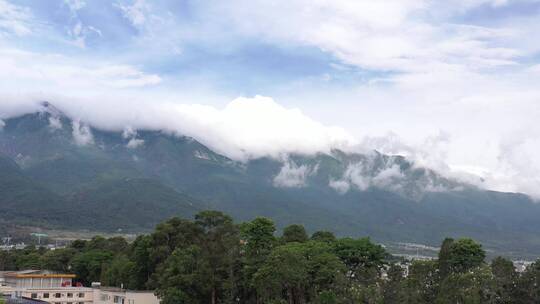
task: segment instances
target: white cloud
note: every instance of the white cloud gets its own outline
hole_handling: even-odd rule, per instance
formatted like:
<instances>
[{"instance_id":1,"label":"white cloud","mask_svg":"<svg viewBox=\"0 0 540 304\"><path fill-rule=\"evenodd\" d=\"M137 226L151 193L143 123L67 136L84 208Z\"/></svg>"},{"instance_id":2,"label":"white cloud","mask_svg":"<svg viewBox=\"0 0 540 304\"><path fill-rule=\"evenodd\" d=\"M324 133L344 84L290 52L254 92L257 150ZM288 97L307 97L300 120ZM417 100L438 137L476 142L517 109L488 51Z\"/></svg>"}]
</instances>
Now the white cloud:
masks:
<instances>
[{"instance_id":1,"label":"white cloud","mask_svg":"<svg viewBox=\"0 0 540 304\"><path fill-rule=\"evenodd\" d=\"M364 191L369 188L371 184L369 175L362 163L353 164L348 166L341 180L343 182L347 182L351 185L356 186L359 190Z\"/></svg>"},{"instance_id":2,"label":"white cloud","mask_svg":"<svg viewBox=\"0 0 540 304\"><path fill-rule=\"evenodd\" d=\"M297 188L306 186L307 178L317 172L318 168L317 166L313 167L306 165L302 165L298 166L292 161L286 160L281 168L279 173L275 176L273 180L273 184L277 187L293 188Z\"/></svg>"},{"instance_id":3,"label":"white cloud","mask_svg":"<svg viewBox=\"0 0 540 304\"><path fill-rule=\"evenodd\" d=\"M540 141L538 136L523 136L519 134L514 134L511 138L506 139L500 146L500 152L498 155L498 165L496 169L484 174L483 176L489 186L495 189L499 189L503 191L516 191L530 194L540 199L540 178L538 171L540 168L540 161L538 157L538 153L540 145Z\"/></svg>"},{"instance_id":4,"label":"white cloud","mask_svg":"<svg viewBox=\"0 0 540 304\"><path fill-rule=\"evenodd\" d=\"M62 129L62 123L59 117L50 116L49 119L49 126L51 130L57 130Z\"/></svg>"},{"instance_id":5,"label":"white cloud","mask_svg":"<svg viewBox=\"0 0 540 304\"><path fill-rule=\"evenodd\" d=\"M93 26L84 24L79 16L79 11L85 8L87 4L84 0L64 0L64 5L69 9L71 16L70 20L71 26L67 31L67 33L70 39L69 43L80 48L86 48L87 39L93 37L102 37L102 33L101 30Z\"/></svg>"},{"instance_id":6,"label":"white cloud","mask_svg":"<svg viewBox=\"0 0 540 304\"><path fill-rule=\"evenodd\" d=\"M198 138L205 138L208 143L213 137L228 141L227 145L232 146L224 150L236 150L239 152L227 153L235 158L249 156L277 155L282 152L311 153L318 151L324 151L328 152L334 147L347 147L356 140L342 129L334 127L327 127L303 114L299 109L288 109L278 104L271 98L259 96L252 98L237 98L227 105L223 110L197 105L179 105L175 109L190 122L193 127L207 129L207 135L194 136ZM192 129L191 125L185 127Z\"/></svg>"},{"instance_id":7,"label":"white cloud","mask_svg":"<svg viewBox=\"0 0 540 304\"><path fill-rule=\"evenodd\" d=\"M474 69L513 64L520 51L499 42L501 37L514 35L511 30L504 28L491 28L453 23L449 17L435 21L433 15L452 12L452 6L421 0L377 1L312 1L304 0L282 1L246 1L238 0L225 3L214 3L209 10L222 11L227 24L230 24L240 32L247 35L259 35L278 43L314 46L333 55L346 63L369 69L409 72L429 71L436 69L470 68ZM468 6L479 6L480 2Z\"/></svg>"},{"instance_id":8,"label":"white cloud","mask_svg":"<svg viewBox=\"0 0 540 304\"><path fill-rule=\"evenodd\" d=\"M402 192L402 181L407 177L402 173L398 164L393 163L391 158L389 163L378 169L378 164L375 163L375 159L368 157L367 161L349 164L341 178L337 180L330 180L329 186L333 188L340 193L345 193L352 187L353 187L363 192L371 187L373 187L396 192Z\"/></svg>"},{"instance_id":9,"label":"white cloud","mask_svg":"<svg viewBox=\"0 0 540 304\"><path fill-rule=\"evenodd\" d=\"M131 127L132 126L126 126L122 133L122 137L125 139L127 139L131 138L136 137L137 133L138 132Z\"/></svg>"},{"instance_id":10,"label":"white cloud","mask_svg":"<svg viewBox=\"0 0 540 304\"><path fill-rule=\"evenodd\" d=\"M344 194L348 192L350 188L350 184L348 181L342 180L337 180L331 179L329 182L329 186L341 194Z\"/></svg>"},{"instance_id":11,"label":"white cloud","mask_svg":"<svg viewBox=\"0 0 540 304\"><path fill-rule=\"evenodd\" d=\"M4 35L12 35L12 34L20 36L28 35L32 32L31 27L32 14L29 9L25 7L15 5L5 0L0 0L0 38Z\"/></svg>"},{"instance_id":12,"label":"white cloud","mask_svg":"<svg viewBox=\"0 0 540 304\"><path fill-rule=\"evenodd\" d=\"M132 128L131 126L126 126L128 127L125 127L122 133L122 136L124 139L128 139L128 143L126 145L127 148L131 149L135 149L143 145L144 145L144 140L135 138L137 137L137 131Z\"/></svg>"},{"instance_id":13,"label":"white cloud","mask_svg":"<svg viewBox=\"0 0 540 304\"><path fill-rule=\"evenodd\" d=\"M372 151L364 154L361 158L351 162L349 159L343 159L338 155L333 155L345 162L346 166L345 170L341 176L336 179L335 177L330 179L329 186L342 195L351 190L365 191L369 189L377 189L392 192L402 196L413 200L420 201L426 193L432 192L451 191L463 190L465 181L459 179L455 176L441 175L437 171L433 171L428 168L418 166L413 159L404 160L401 156L389 156Z\"/></svg>"},{"instance_id":14,"label":"white cloud","mask_svg":"<svg viewBox=\"0 0 540 304\"><path fill-rule=\"evenodd\" d=\"M93 60L87 57L32 53L10 48L7 42L0 50L0 92L4 95L0 103L0 117L8 117L36 108L22 100L48 99L60 105L73 115L101 127L122 130L127 125L160 129L195 137L212 148L237 159L290 152L308 153L328 150L332 147L349 147L365 136L364 144L384 152L406 154L418 164L483 185L491 189L537 193L540 169L533 152L539 150L537 119L540 115L539 66L535 56L540 50L540 40L532 39L540 29L537 13L529 12L525 16L511 12L514 1L488 0L465 0L327 1L323 0L259 1L232 0L195 3L189 12L197 22L195 26L174 17L167 9L141 1L122 1L116 7L141 32L133 48L138 53L153 55L154 46L182 51L182 42L196 43L209 40L233 53L235 45L249 44L252 40L281 47L284 52L300 47L317 48L332 56L331 63L336 69L316 78L325 80L323 84L302 79L271 93L282 105L263 97L237 99L226 106L222 105L235 97L209 86L196 100L190 93L195 85L209 79L197 79L178 89L178 81L170 82L156 73L148 73L127 55L122 58L122 63ZM12 37L31 34L35 28L31 10L0 0L0 36ZM80 21L76 12L88 8L80 1L68 1L74 17L65 28L72 32L71 40L85 47L88 35L101 36L101 31ZM487 7L492 11L508 8L503 17L490 18L489 23L467 15L472 9L478 12ZM362 77L346 80L347 84L330 85L339 82L338 68ZM340 190L346 188L340 179L332 183ZM342 125L347 131L327 125ZM509 146L512 138L521 139ZM150 91L165 85L162 91ZM356 184L366 184L360 177ZM246 90L235 88L234 94Z\"/></svg>"},{"instance_id":15,"label":"white cloud","mask_svg":"<svg viewBox=\"0 0 540 304\"><path fill-rule=\"evenodd\" d=\"M278 157L284 153L312 154L320 151L329 153L332 148L348 149L356 144L356 140L341 128L326 126L310 118L297 109L283 107L268 97L256 96L252 98L237 98L222 108L195 104L184 104L177 102L154 100L91 98L93 99L78 99L58 97L46 100L55 100L54 105L70 117L78 118L94 127L123 132L125 138L135 138L137 129L163 130L171 133L193 137L207 146L236 160L265 156ZM36 103L31 99L20 101L17 105L30 111L39 108L30 106ZM6 105L6 111L16 113L10 105ZM4 105L0 102L0 113L4 113Z\"/></svg>"},{"instance_id":16,"label":"white cloud","mask_svg":"<svg viewBox=\"0 0 540 304\"><path fill-rule=\"evenodd\" d=\"M135 138L131 138L128 142L126 146L126 147L131 149L135 149L143 145L144 145L144 140Z\"/></svg>"},{"instance_id":17,"label":"white cloud","mask_svg":"<svg viewBox=\"0 0 540 304\"><path fill-rule=\"evenodd\" d=\"M0 119L0 130L2 130L5 125L5 122L4 121Z\"/></svg>"},{"instance_id":18,"label":"white cloud","mask_svg":"<svg viewBox=\"0 0 540 304\"><path fill-rule=\"evenodd\" d=\"M86 2L83 0L64 0L64 4L69 7L69 9L73 12L79 11L80 10L86 6Z\"/></svg>"},{"instance_id":19,"label":"white cloud","mask_svg":"<svg viewBox=\"0 0 540 304\"><path fill-rule=\"evenodd\" d=\"M72 93L76 96L84 95L84 92L94 92L98 90L118 89L151 86L161 82L161 78L155 74L147 74L130 65L91 61L84 62L57 54L45 54L29 52L13 49L0 48L0 77L2 81L0 88L4 93L20 91L37 91L52 92L56 91Z\"/></svg>"},{"instance_id":20,"label":"white cloud","mask_svg":"<svg viewBox=\"0 0 540 304\"><path fill-rule=\"evenodd\" d=\"M400 184L395 181L405 178L404 174L401 171L400 166L396 164L392 164L392 165L382 170L375 175L372 179L371 183L377 187L384 188L390 188Z\"/></svg>"},{"instance_id":21,"label":"white cloud","mask_svg":"<svg viewBox=\"0 0 540 304\"><path fill-rule=\"evenodd\" d=\"M131 5L124 5L120 3L116 3L115 6L120 9L124 17L130 21L133 26L138 27L142 26L147 20L146 16L149 12L149 7L147 3L143 0L134 0Z\"/></svg>"},{"instance_id":22,"label":"white cloud","mask_svg":"<svg viewBox=\"0 0 540 304\"><path fill-rule=\"evenodd\" d=\"M92 134L89 126L80 122L80 120L73 120L72 126L73 130L72 132L73 138L76 144L82 146L88 145L94 143L93 135Z\"/></svg>"}]
</instances>

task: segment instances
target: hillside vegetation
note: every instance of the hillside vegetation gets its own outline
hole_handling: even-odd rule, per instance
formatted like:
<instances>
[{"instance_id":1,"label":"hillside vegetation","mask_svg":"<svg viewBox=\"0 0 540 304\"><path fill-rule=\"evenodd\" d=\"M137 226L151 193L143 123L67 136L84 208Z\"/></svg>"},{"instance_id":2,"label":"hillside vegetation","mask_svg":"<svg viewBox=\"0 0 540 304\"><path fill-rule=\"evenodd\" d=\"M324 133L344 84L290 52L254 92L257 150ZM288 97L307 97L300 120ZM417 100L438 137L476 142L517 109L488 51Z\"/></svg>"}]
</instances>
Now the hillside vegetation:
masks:
<instances>
[{"instance_id":1,"label":"hillside vegetation","mask_svg":"<svg viewBox=\"0 0 540 304\"><path fill-rule=\"evenodd\" d=\"M203 211L196 214L192 220L172 218L158 225L151 234L140 236L131 244L119 237L106 239L98 236L88 241L76 240L66 248L52 250L29 248L22 250L0 251L0 270L43 269L75 273L78 281L86 285L99 280L104 286L113 286L133 289L154 290L164 304L251 303L335 304L372 303L396 304L469 303L504 304L540 303L540 261L532 264L523 273L518 273L510 260L498 257L487 263L482 245L469 238L456 239L446 238L442 243L437 259L408 261L392 256L380 245L367 238L338 238L330 231L318 231L309 236L302 225L295 224L285 227L281 235L276 236L276 226L271 219L260 217L248 222L236 223L227 215L218 211Z\"/></svg>"},{"instance_id":2,"label":"hillside vegetation","mask_svg":"<svg viewBox=\"0 0 540 304\"><path fill-rule=\"evenodd\" d=\"M330 230L341 236L369 235L379 242L408 242L435 245L444 237L472 237L481 241L491 250L521 256L540 254L540 206L525 195L487 191L443 176L431 170L417 166L403 157L382 154L375 151L365 154L338 151L309 155L290 154L278 159L267 157L238 162L217 153L192 138L154 130L141 130L128 132L99 130L82 124L86 131L86 142L75 139L78 131L71 119L50 109L48 103L42 111L5 120L5 125L0 132L0 221L75 230L82 229L134 232L148 231L160 221L172 216L189 217L199 210L210 208L227 212L238 220L249 220L257 216L274 217L278 230L293 222L302 223L309 231Z\"/></svg>"}]
</instances>

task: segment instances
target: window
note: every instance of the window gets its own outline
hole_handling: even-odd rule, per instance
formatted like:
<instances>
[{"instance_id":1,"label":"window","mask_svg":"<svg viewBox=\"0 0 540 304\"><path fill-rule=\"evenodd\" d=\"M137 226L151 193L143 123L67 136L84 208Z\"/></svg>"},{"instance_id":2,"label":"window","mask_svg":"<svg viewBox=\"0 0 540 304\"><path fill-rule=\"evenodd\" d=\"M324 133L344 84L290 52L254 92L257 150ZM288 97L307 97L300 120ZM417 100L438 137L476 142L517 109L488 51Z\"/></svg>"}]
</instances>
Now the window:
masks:
<instances>
[{"instance_id":1,"label":"window","mask_svg":"<svg viewBox=\"0 0 540 304\"><path fill-rule=\"evenodd\" d=\"M49 293L44 293L43 296L43 298L49 298Z\"/></svg>"},{"instance_id":2,"label":"window","mask_svg":"<svg viewBox=\"0 0 540 304\"><path fill-rule=\"evenodd\" d=\"M78 294L79 299L80 298L84 298L85 297L85 293L81 293L83 292L79 293Z\"/></svg>"},{"instance_id":3,"label":"window","mask_svg":"<svg viewBox=\"0 0 540 304\"><path fill-rule=\"evenodd\" d=\"M67 297L70 298L74 297L73 296L73 293L67 293Z\"/></svg>"},{"instance_id":4,"label":"window","mask_svg":"<svg viewBox=\"0 0 540 304\"><path fill-rule=\"evenodd\" d=\"M53 297L57 298L61 298L62 294L61 296L61 293L55 293L55 296Z\"/></svg>"},{"instance_id":5,"label":"window","mask_svg":"<svg viewBox=\"0 0 540 304\"><path fill-rule=\"evenodd\" d=\"M35 299L39 296L38 295L37 293L31 293L31 298Z\"/></svg>"}]
</instances>

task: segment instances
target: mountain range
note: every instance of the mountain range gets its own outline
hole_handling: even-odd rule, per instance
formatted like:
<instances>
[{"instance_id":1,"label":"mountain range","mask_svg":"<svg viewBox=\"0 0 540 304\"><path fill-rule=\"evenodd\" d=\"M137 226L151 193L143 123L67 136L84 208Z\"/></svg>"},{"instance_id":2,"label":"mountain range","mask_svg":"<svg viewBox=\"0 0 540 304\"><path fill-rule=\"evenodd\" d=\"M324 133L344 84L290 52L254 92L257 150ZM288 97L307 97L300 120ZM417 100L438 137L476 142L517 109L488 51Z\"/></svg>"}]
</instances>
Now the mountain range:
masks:
<instances>
[{"instance_id":1,"label":"mountain range","mask_svg":"<svg viewBox=\"0 0 540 304\"><path fill-rule=\"evenodd\" d=\"M410 242L437 246L444 237L473 237L495 252L522 255L540 255L540 205L524 194L487 191L419 166L402 156L382 154L378 152L356 153L337 150L309 155L293 154L236 161L213 151L193 138L158 130L134 130L112 131L97 129L82 121L68 117L49 103L43 103L40 111L6 119L0 131L0 222L73 230L144 232L150 230L159 222L172 216L189 217L202 209L218 209L230 214L238 220L247 220L257 216L267 216L276 219L279 228L292 223L304 224L309 231L330 230L341 236L369 236L380 242Z\"/></svg>"}]
</instances>

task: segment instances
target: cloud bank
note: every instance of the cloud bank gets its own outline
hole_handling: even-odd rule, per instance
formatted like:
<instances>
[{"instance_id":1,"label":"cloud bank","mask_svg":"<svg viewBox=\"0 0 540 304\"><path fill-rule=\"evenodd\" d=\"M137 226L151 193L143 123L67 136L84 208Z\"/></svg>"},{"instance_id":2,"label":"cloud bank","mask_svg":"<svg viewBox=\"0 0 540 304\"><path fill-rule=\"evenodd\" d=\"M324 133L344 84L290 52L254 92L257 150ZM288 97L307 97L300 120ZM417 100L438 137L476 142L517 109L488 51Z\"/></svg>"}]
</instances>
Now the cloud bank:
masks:
<instances>
[{"instance_id":1,"label":"cloud bank","mask_svg":"<svg viewBox=\"0 0 540 304\"><path fill-rule=\"evenodd\" d=\"M50 100L71 116L97 127L122 131L125 127L159 129L195 137L208 146L235 159L242 159L285 152L309 153L328 150L332 147L358 147L407 156L418 164L490 189L523 192L540 197L540 167L535 152L540 150L538 118L540 114L540 40L534 38L540 30L540 2L536 0L464 0L328 1L322 0L230 1L118 0L107 4L90 1L51 1L46 7L37 1L0 1L0 120L37 109L34 101ZM335 188L356 187L352 175L333 181ZM143 145L133 136L131 147ZM238 98L257 94L270 97Z\"/></svg>"},{"instance_id":2,"label":"cloud bank","mask_svg":"<svg viewBox=\"0 0 540 304\"><path fill-rule=\"evenodd\" d=\"M73 134L77 143L81 145L91 144L93 140L89 125L99 129L123 132L124 138L130 139L128 146L133 149L143 144L142 140L136 138L138 129L153 130L162 130L176 135L193 137L210 148L240 162L252 158L267 156L278 158L284 153L313 154L319 152L329 153L333 148L350 149L357 143L356 139L341 128L324 125L303 114L299 109L282 107L270 97L256 96L252 98L242 97L235 99L221 109L215 107L197 104L164 103L156 102L134 102L101 100L68 100L60 99L52 104L71 118L78 117L73 122ZM17 103L0 104L0 113L23 113L15 108L29 109L29 112L43 110L38 101L22 100Z\"/></svg>"}]
</instances>

